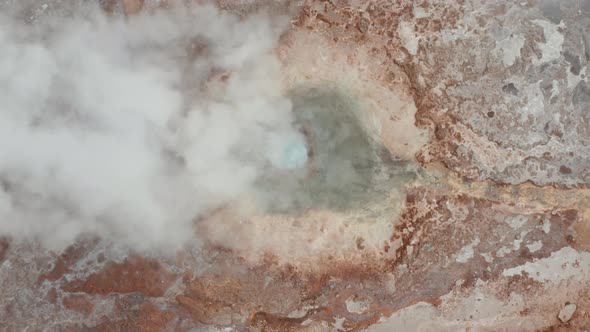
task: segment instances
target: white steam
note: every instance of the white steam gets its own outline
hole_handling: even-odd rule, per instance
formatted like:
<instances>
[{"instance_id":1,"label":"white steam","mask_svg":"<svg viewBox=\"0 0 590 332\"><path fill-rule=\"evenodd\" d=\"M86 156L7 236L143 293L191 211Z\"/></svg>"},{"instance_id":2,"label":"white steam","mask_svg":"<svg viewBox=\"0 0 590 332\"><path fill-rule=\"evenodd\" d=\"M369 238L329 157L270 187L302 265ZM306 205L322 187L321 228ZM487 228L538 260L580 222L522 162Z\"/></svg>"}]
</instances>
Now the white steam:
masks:
<instances>
[{"instance_id":1,"label":"white steam","mask_svg":"<svg viewBox=\"0 0 590 332\"><path fill-rule=\"evenodd\" d=\"M21 238L36 237L54 249L68 245L83 233L97 234L137 249L175 248L193 237L192 223L197 217L251 189L256 179L271 165L280 164L281 148L302 141L292 124L291 103L280 94L279 65L272 52L281 30L270 20L260 16L242 19L222 13L210 5L190 9L170 10L128 18L108 17L97 9L85 14L38 21L33 24L0 15L0 197L0 234Z\"/></svg>"}]
</instances>

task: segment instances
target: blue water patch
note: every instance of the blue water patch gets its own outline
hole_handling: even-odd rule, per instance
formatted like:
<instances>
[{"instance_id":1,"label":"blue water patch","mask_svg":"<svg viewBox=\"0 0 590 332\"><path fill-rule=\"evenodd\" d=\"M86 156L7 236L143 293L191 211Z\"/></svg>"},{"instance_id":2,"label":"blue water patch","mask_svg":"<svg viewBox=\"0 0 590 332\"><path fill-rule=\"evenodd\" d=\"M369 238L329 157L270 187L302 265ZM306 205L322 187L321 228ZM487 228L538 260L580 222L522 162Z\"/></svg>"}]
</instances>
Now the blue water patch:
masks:
<instances>
[{"instance_id":1,"label":"blue water patch","mask_svg":"<svg viewBox=\"0 0 590 332\"><path fill-rule=\"evenodd\" d=\"M299 141L297 142L292 142L286 145L282 155L281 167L288 169L292 169L304 167L307 162L308 156L308 150L306 144L303 142Z\"/></svg>"}]
</instances>

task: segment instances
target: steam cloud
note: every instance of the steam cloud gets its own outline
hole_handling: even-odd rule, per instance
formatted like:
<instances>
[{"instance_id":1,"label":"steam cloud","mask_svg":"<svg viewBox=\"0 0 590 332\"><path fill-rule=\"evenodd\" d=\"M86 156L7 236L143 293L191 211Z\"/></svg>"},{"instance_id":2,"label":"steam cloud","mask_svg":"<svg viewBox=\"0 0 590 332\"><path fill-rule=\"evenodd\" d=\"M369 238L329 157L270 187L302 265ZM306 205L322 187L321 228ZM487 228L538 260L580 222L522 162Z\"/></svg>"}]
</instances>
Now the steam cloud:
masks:
<instances>
[{"instance_id":1,"label":"steam cloud","mask_svg":"<svg viewBox=\"0 0 590 332\"><path fill-rule=\"evenodd\" d=\"M291 102L280 94L279 65L272 52L281 30L281 24L261 16L243 19L223 13L212 6L201 5L197 7L167 10L128 18L106 16L98 9L66 17L48 17L29 23L10 15L0 15L0 187L0 234L20 238L38 238L49 247L60 248L70 244L82 233L97 234L137 249L175 248L194 236L192 226L195 218L251 189L256 180L269 168L280 163L282 148L302 139L292 123Z\"/></svg>"}]
</instances>

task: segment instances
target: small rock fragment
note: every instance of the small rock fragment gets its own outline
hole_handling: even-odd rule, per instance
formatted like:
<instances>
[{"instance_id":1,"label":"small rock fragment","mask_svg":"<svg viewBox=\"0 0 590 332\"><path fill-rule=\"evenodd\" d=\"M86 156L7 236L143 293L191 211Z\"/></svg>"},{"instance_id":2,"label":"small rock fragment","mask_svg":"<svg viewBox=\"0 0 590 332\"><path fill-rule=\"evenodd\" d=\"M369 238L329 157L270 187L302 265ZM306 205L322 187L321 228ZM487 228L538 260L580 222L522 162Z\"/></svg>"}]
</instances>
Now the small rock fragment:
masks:
<instances>
[{"instance_id":1,"label":"small rock fragment","mask_svg":"<svg viewBox=\"0 0 590 332\"><path fill-rule=\"evenodd\" d=\"M134 15L140 12L143 7L144 4L144 0L123 0L123 5L125 14L128 15Z\"/></svg>"},{"instance_id":2,"label":"small rock fragment","mask_svg":"<svg viewBox=\"0 0 590 332\"><path fill-rule=\"evenodd\" d=\"M577 307L576 305L572 303L568 303L561 309L558 315L559 320L564 323L568 322L572 317Z\"/></svg>"}]
</instances>

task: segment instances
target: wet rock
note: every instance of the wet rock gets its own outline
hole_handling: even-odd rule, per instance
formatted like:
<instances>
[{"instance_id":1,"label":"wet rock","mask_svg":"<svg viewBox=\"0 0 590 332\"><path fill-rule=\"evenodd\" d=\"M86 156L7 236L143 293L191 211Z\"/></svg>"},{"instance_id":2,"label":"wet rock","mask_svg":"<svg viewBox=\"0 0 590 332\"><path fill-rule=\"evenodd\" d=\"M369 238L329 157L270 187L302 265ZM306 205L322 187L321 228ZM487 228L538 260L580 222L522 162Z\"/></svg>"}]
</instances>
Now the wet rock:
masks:
<instances>
[{"instance_id":1,"label":"wet rock","mask_svg":"<svg viewBox=\"0 0 590 332\"><path fill-rule=\"evenodd\" d=\"M570 72L575 75L579 75L581 70L581 65L579 56L573 54L567 51L565 52L564 53L564 57L566 61L570 63Z\"/></svg>"},{"instance_id":2,"label":"wet rock","mask_svg":"<svg viewBox=\"0 0 590 332\"><path fill-rule=\"evenodd\" d=\"M573 92L572 101L574 105L577 105L582 103L586 103L590 102L590 86L584 81L580 81L576 86Z\"/></svg>"},{"instance_id":3,"label":"wet rock","mask_svg":"<svg viewBox=\"0 0 590 332\"><path fill-rule=\"evenodd\" d=\"M562 14L559 1L549 0L543 0L540 5L543 15L549 19L552 23L559 24L562 18Z\"/></svg>"},{"instance_id":4,"label":"wet rock","mask_svg":"<svg viewBox=\"0 0 590 332\"><path fill-rule=\"evenodd\" d=\"M515 96L518 95L518 90L513 83L508 83L502 87L502 91L504 92Z\"/></svg>"},{"instance_id":5,"label":"wet rock","mask_svg":"<svg viewBox=\"0 0 590 332\"><path fill-rule=\"evenodd\" d=\"M587 62L590 62L590 36L587 34L586 33L583 37L584 47L585 54Z\"/></svg>"},{"instance_id":6,"label":"wet rock","mask_svg":"<svg viewBox=\"0 0 590 332\"><path fill-rule=\"evenodd\" d=\"M576 304L570 303L568 303L561 309L558 315L559 320L564 323L568 322L572 317L575 312L577 307Z\"/></svg>"}]
</instances>

